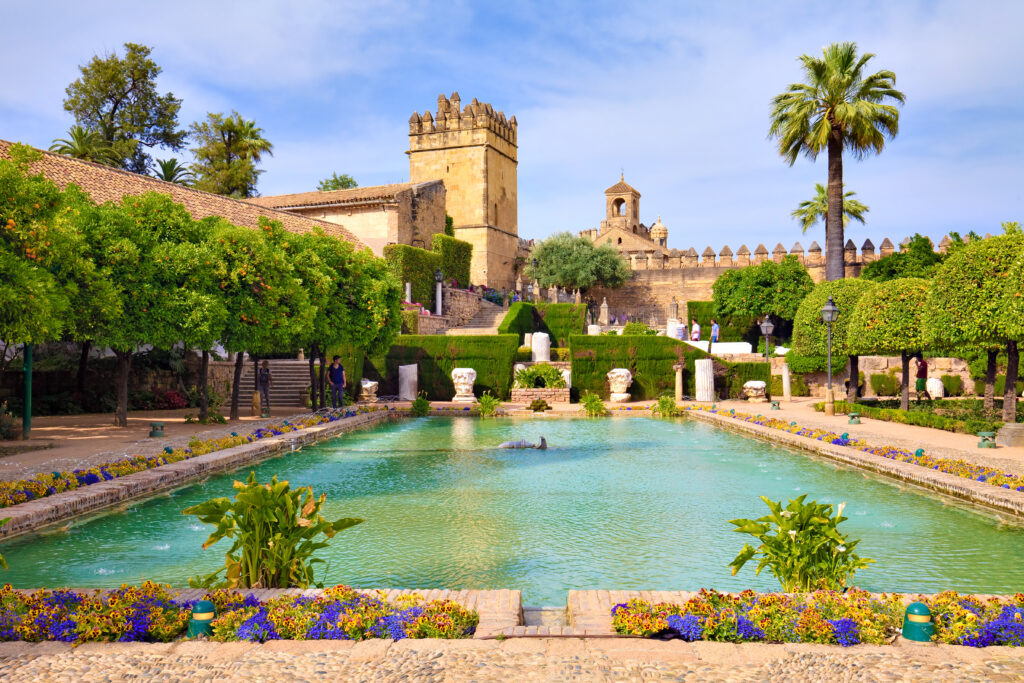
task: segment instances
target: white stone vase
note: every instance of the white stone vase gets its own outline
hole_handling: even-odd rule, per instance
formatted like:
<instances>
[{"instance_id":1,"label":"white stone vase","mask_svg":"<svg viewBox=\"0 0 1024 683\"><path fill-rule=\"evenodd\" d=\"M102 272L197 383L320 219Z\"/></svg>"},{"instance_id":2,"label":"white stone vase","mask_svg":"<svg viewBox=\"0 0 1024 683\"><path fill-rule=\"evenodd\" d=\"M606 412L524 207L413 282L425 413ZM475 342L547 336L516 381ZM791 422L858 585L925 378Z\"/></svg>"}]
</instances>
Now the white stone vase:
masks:
<instances>
[{"instance_id":1,"label":"white stone vase","mask_svg":"<svg viewBox=\"0 0 1024 683\"><path fill-rule=\"evenodd\" d=\"M360 401L368 403L376 403L378 399L377 398L378 382L366 379L362 379L360 385L361 390L360 395Z\"/></svg>"},{"instance_id":2,"label":"white stone vase","mask_svg":"<svg viewBox=\"0 0 1024 683\"><path fill-rule=\"evenodd\" d=\"M610 386L610 401L616 403L629 401L630 397L628 391L633 379L632 375L628 369L620 368L615 368L608 372L606 376Z\"/></svg>"},{"instance_id":3,"label":"white stone vase","mask_svg":"<svg viewBox=\"0 0 1024 683\"><path fill-rule=\"evenodd\" d=\"M451 374L456 393L452 400L454 402L472 403L476 401L473 391L473 387L477 374L475 370L471 368L454 368Z\"/></svg>"}]
</instances>

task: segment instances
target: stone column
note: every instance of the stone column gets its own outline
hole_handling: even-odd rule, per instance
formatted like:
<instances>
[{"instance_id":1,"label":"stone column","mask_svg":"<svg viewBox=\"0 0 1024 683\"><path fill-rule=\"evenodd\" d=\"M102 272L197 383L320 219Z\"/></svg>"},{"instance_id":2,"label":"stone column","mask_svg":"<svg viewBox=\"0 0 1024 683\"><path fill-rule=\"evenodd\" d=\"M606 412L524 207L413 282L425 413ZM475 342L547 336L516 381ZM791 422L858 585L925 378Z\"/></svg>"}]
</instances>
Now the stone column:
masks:
<instances>
[{"instance_id":1,"label":"stone column","mask_svg":"<svg viewBox=\"0 0 1024 683\"><path fill-rule=\"evenodd\" d=\"M604 297L600 309L598 323L603 326L607 326L609 323L609 315L607 302L606 297Z\"/></svg>"},{"instance_id":2,"label":"stone column","mask_svg":"<svg viewBox=\"0 0 1024 683\"><path fill-rule=\"evenodd\" d=\"M411 282L405 282L405 303L412 303L411 298Z\"/></svg>"},{"instance_id":3,"label":"stone column","mask_svg":"<svg viewBox=\"0 0 1024 683\"><path fill-rule=\"evenodd\" d=\"M546 333L533 333L532 338L532 362L550 362L550 336Z\"/></svg>"},{"instance_id":4,"label":"stone column","mask_svg":"<svg viewBox=\"0 0 1024 683\"><path fill-rule=\"evenodd\" d=\"M435 315L440 316L443 314L442 311L443 310L442 303L443 299L442 286L442 282L436 282L436 296Z\"/></svg>"},{"instance_id":5,"label":"stone column","mask_svg":"<svg viewBox=\"0 0 1024 683\"><path fill-rule=\"evenodd\" d=\"M712 359L699 359L695 361L696 396L696 400L700 402L713 402L715 398L714 391L713 363Z\"/></svg>"},{"instance_id":6,"label":"stone column","mask_svg":"<svg viewBox=\"0 0 1024 683\"><path fill-rule=\"evenodd\" d=\"M792 399L791 386L791 377L788 363L782 363L782 370L783 400L789 403Z\"/></svg>"},{"instance_id":7,"label":"stone column","mask_svg":"<svg viewBox=\"0 0 1024 683\"><path fill-rule=\"evenodd\" d=\"M670 304L669 309L669 318L672 319L678 320L679 314L678 316L679 308L678 303L675 297L673 297Z\"/></svg>"},{"instance_id":8,"label":"stone column","mask_svg":"<svg viewBox=\"0 0 1024 683\"><path fill-rule=\"evenodd\" d=\"M579 289L576 289L574 295L574 303L577 304L583 303L582 302L581 294Z\"/></svg>"},{"instance_id":9,"label":"stone column","mask_svg":"<svg viewBox=\"0 0 1024 683\"><path fill-rule=\"evenodd\" d=\"M418 392L418 364L399 365L399 400L408 401L416 400Z\"/></svg>"},{"instance_id":10,"label":"stone column","mask_svg":"<svg viewBox=\"0 0 1024 683\"><path fill-rule=\"evenodd\" d=\"M682 373L685 366L683 363L673 365L673 369L675 370L675 401L678 403L682 401L683 391L683 380Z\"/></svg>"}]
</instances>

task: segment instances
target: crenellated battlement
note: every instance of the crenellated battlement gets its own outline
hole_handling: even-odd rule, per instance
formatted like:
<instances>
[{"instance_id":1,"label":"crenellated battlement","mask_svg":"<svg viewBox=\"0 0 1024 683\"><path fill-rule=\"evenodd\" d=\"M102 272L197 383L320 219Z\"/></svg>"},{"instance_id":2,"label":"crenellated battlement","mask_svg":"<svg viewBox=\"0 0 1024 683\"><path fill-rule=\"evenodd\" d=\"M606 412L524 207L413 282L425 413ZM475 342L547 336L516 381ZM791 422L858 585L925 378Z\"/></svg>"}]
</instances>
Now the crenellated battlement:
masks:
<instances>
[{"instance_id":1,"label":"crenellated battlement","mask_svg":"<svg viewBox=\"0 0 1024 683\"><path fill-rule=\"evenodd\" d=\"M443 94L438 96L437 109L433 114L428 110L422 114L414 112L409 120L410 137L465 130L487 130L514 146L517 146L517 121L514 115L507 119L503 111L497 111L488 103L481 103L475 98L462 109L459 93L454 91L449 98Z\"/></svg>"}]
</instances>

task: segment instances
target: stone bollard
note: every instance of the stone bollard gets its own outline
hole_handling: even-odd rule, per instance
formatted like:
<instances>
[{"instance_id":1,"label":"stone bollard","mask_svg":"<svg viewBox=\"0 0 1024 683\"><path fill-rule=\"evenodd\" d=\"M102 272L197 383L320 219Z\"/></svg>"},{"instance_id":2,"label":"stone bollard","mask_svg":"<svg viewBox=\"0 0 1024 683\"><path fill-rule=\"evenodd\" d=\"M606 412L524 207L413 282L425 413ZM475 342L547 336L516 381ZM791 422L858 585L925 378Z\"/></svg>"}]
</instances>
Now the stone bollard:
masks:
<instances>
[{"instance_id":1,"label":"stone bollard","mask_svg":"<svg viewBox=\"0 0 1024 683\"><path fill-rule=\"evenodd\" d=\"M587 326L587 334L590 336L599 336L602 329L600 325L594 325L592 324Z\"/></svg>"},{"instance_id":2,"label":"stone bollard","mask_svg":"<svg viewBox=\"0 0 1024 683\"><path fill-rule=\"evenodd\" d=\"M695 365L696 400L700 402L714 402L715 398L714 393L714 384L713 363L713 359L697 359Z\"/></svg>"},{"instance_id":3,"label":"stone bollard","mask_svg":"<svg viewBox=\"0 0 1024 683\"><path fill-rule=\"evenodd\" d=\"M792 399L791 380L790 370L787 363L782 363L782 370L783 400L789 403Z\"/></svg>"},{"instance_id":4,"label":"stone bollard","mask_svg":"<svg viewBox=\"0 0 1024 683\"><path fill-rule=\"evenodd\" d=\"M685 365L681 363L673 364L673 368L675 372L675 387L674 385L675 401L678 403L682 401L683 391L683 377L682 375Z\"/></svg>"},{"instance_id":5,"label":"stone bollard","mask_svg":"<svg viewBox=\"0 0 1024 683\"><path fill-rule=\"evenodd\" d=\"M532 362L550 362L550 336L546 333L533 333L531 346L532 350Z\"/></svg>"},{"instance_id":6,"label":"stone bollard","mask_svg":"<svg viewBox=\"0 0 1024 683\"><path fill-rule=\"evenodd\" d=\"M406 401L411 401L416 399L418 392L418 364L399 365L399 400Z\"/></svg>"},{"instance_id":7,"label":"stone bollard","mask_svg":"<svg viewBox=\"0 0 1024 683\"><path fill-rule=\"evenodd\" d=\"M609 312L606 298L607 297L603 298L599 313L598 322L600 325L605 326L609 325Z\"/></svg>"}]
</instances>

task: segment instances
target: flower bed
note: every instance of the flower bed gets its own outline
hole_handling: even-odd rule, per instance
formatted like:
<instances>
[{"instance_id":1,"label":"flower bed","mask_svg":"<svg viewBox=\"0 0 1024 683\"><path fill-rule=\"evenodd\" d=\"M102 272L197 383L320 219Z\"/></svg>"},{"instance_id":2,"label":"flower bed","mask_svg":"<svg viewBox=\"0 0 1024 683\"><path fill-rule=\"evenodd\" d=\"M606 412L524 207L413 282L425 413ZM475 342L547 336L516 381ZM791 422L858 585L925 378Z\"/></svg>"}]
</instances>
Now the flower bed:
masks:
<instances>
[{"instance_id":1,"label":"flower bed","mask_svg":"<svg viewBox=\"0 0 1024 683\"><path fill-rule=\"evenodd\" d=\"M448 600L426 601L417 595L406 595L389 602L382 594L363 594L345 586L336 586L315 597L288 595L262 602L251 595L237 591L217 590L206 596L215 605L217 616L212 622L213 640L264 642L270 640L363 640L373 638L469 638L474 632L479 620L477 613ZM181 637L187 628L193 601L177 601L168 586L145 582L141 587L125 586L101 595L67 590L41 590L27 595L14 590L9 584L0 589L0 640L84 642L168 642Z\"/></svg>"},{"instance_id":2,"label":"flower bed","mask_svg":"<svg viewBox=\"0 0 1024 683\"><path fill-rule=\"evenodd\" d=\"M882 457L916 465L1007 489L1024 492L1024 481L1021 477L993 468L956 459L927 456L921 448L916 452L892 446L873 446L861 440L848 438L825 429L809 428L801 427L795 423L763 416L757 416L701 406L686 406L685 411L703 411L783 431L816 440L842 446L846 446Z\"/></svg>"},{"instance_id":3,"label":"flower bed","mask_svg":"<svg viewBox=\"0 0 1024 683\"><path fill-rule=\"evenodd\" d=\"M745 592L734 595L704 589L684 604L656 603L635 599L612 607L613 627L617 633L630 636L678 638L689 641L804 643L835 644L849 646L862 643L881 644L892 642L902 626L904 602L900 596L883 594L878 597L854 588L848 592L820 591L804 595ZM1024 594L1017 593L1012 600L995 598L987 600L950 591L935 595L918 597L931 609L937 642L978 647L994 645L1024 646Z\"/></svg>"},{"instance_id":4,"label":"flower bed","mask_svg":"<svg viewBox=\"0 0 1024 683\"><path fill-rule=\"evenodd\" d=\"M135 455L89 468L63 472L41 473L30 479L14 481L0 481L0 508L3 508L138 472L266 438L354 416L361 413L387 410L387 406L367 406L327 415L315 415L293 422L285 420L278 424L257 429L246 436L231 436L200 441L194 438L187 448L166 449L163 454L151 456Z\"/></svg>"},{"instance_id":5,"label":"flower bed","mask_svg":"<svg viewBox=\"0 0 1024 683\"><path fill-rule=\"evenodd\" d=\"M982 431L998 431L1004 423L996 420L976 418L962 419L930 412L881 407L857 403L851 404L845 401L838 401L834 404L836 414L847 414L851 412L859 412L862 416L879 420L919 426L972 435ZM813 407L819 412L824 412L824 402L816 402ZM962 403L966 401L947 402L942 400L933 403L941 404L948 403Z\"/></svg>"}]
</instances>

